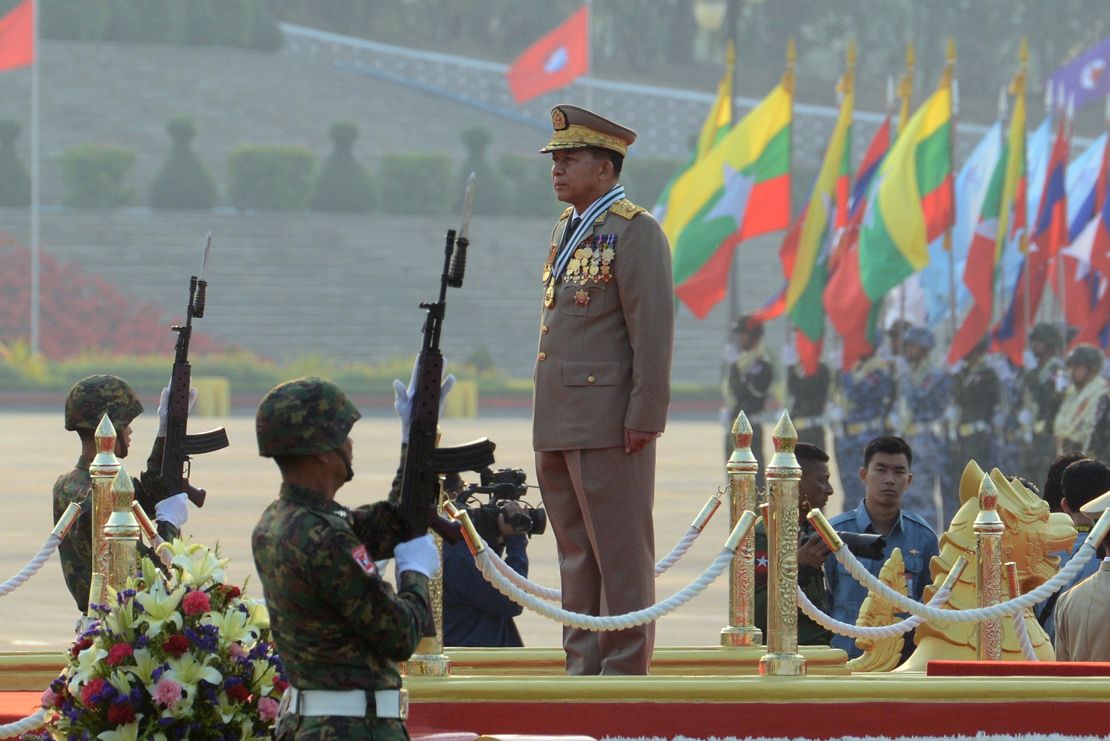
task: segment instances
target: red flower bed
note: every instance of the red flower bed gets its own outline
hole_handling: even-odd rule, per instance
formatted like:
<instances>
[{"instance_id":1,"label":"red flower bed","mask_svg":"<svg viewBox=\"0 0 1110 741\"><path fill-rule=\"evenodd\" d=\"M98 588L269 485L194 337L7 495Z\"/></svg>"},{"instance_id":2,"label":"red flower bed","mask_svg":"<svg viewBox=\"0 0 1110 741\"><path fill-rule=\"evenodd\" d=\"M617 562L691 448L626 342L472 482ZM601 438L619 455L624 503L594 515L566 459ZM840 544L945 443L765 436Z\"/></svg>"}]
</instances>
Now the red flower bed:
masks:
<instances>
[{"instance_id":1,"label":"red flower bed","mask_svg":"<svg viewBox=\"0 0 1110 741\"><path fill-rule=\"evenodd\" d=\"M136 355L172 352L175 336L169 330L171 323L160 308L147 302L130 299L118 289L99 277L87 274L76 265L56 260L44 250L40 250L40 350L50 360L62 360L91 350L123 355ZM7 234L0 232L0 260L5 267L0 273L0 343L29 339L30 325L31 262L29 249ZM191 344L192 352L209 353L226 348L210 337L194 332Z\"/></svg>"}]
</instances>

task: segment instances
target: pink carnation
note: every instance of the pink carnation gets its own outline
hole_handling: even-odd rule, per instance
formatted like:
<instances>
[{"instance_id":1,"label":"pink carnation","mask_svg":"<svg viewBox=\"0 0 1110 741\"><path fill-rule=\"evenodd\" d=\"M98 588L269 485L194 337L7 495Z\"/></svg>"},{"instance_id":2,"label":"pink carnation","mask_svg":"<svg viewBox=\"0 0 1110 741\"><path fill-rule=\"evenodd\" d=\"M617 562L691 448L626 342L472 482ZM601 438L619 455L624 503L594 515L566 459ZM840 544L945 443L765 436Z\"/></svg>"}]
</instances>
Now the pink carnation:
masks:
<instances>
[{"instance_id":1,"label":"pink carnation","mask_svg":"<svg viewBox=\"0 0 1110 741\"><path fill-rule=\"evenodd\" d=\"M180 683L168 678L162 678L153 686L153 698L159 704L169 708L178 702L182 696L182 687Z\"/></svg>"},{"instance_id":2,"label":"pink carnation","mask_svg":"<svg viewBox=\"0 0 1110 741\"><path fill-rule=\"evenodd\" d=\"M184 611L186 615L194 615L203 614L211 609L209 595L203 591L192 591L185 595L182 603Z\"/></svg>"},{"instance_id":3,"label":"pink carnation","mask_svg":"<svg viewBox=\"0 0 1110 741\"><path fill-rule=\"evenodd\" d=\"M106 661L107 664L113 666L120 664L126 659L134 655L134 651L131 645L124 643L116 643L109 651Z\"/></svg>"},{"instance_id":4,"label":"pink carnation","mask_svg":"<svg viewBox=\"0 0 1110 741\"><path fill-rule=\"evenodd\" d=\"M273 722L277 717L279 709L279 703L274 699L267 697L261 697L258 702L258 711L260 719L264 722Z\"/></svg>"},{"instance_id":5,"label":"pink carnation","mask_svg":"<svg viewBox=\"0 0 1110 741\"><path fill-rule=\"evenodd\" d=\"M248 655L247 652L240 643L236 642L230 645L228 650L231 657L237 659L242 658Z\"/></svg>"}]
</instances>

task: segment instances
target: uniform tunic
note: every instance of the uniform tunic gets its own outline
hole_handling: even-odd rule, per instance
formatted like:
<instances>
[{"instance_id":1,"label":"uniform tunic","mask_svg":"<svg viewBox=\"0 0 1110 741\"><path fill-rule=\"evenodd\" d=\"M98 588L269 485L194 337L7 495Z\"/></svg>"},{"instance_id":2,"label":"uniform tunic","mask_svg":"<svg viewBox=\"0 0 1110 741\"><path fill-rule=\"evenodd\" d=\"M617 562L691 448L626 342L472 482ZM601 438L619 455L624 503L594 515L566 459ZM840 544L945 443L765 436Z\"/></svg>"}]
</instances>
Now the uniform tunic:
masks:
<instances>
[{"instance_id":1,"label":"uniform tunic","mask_svg":"<svg viewBox=\"0 0 1110 741\"><path fill-rule=\"evenodd\" d=\"M82 504L82 512L58 548L63 575L67 586L82 615L87 611L92 569L92 481L89 471L90 461L83 455L78 458L73 470L59 477L54 485L52 499L53 519L56 523L71 502ZM132 479L136 499L150 519L154 520L156 504L162 498L163 490L159 480L164 438L158 438L147 462L147 468L140 479ZM167 521L155 521L160 535L166 541L180 536L179 530Z\"/></svg>"},{"instance_id":2,"label":"uniform tunic","mask_svg":"<svg viewBox=\"0 0 1110 741\"><path fill-rule=\"evenodd\" d=\"M1056 637L1055 648L1057 661L1110 661L1110 631L1107 616L1110 612L1110 559L1104 559L1097 572L1071 589L1060 598L1056 607Z\"/></svg>"},{"instance_id":3,"label":"uniform tunic","mask_svg":"<svg viewBox=\"0 0 1110 741\"><path fill-rule=\"evenodd\" d=\"M956 429L956 453L951 456L950 473L953 481L957 481L969 460L975 460L983 470L988 471L996 466L992 454L992 442L995 414L1000 402L1001 388L998 374L982 360L967 365L955 375L953 383L953 401L958 412L958 423Z\"/></svg>"},{"instance_id":4,"label":"uniform tunic","mask_svg":"<svg viewBox=\"0 0 1110 741\"><path fill-rule=\"evenodd\" d=\"M754 624L761 630L766 642L768 620L767 619L768 593L767 580L769 563L768 540L764 524L760 522L756 527L754 533L755 580L754 599ZM798 585L814 605L822 611L828 613L829 609L829 600L822 569L799 565L798 570ZM818 624L798 608L797 621L797 645L829 645L833 637L832 633ZM815 531L806 523L800 530L800 543Z\"/></svg>"},{"instance_id":5,"label":"uniform tunic","mask_svg":"<svg viewBox=\"0 0 1110 741\"><path fill-rule=\"evenodd\" d=\"M903 496L903 506L923 518L932 526L944 530L959 507L958 493L949 474L948 445L944 415L951 397L951 377L941 368L933 365L926 358L915 368L908 368L899 381L902 428L893 431L906 439L913 453L913 482ZM934 487L939 483L941 498L939 509Z\"/></svg>"},{"instance_id":6,"label":"uniform tunic","mask_svg":"<svg viewBox=\"0 0 1110 741\"><path fill-rule=\"evenodd\" d=\"M925 520L903 508L890 533L883 535L887 543L883 560L861 558L857 559L876 577L895 547L900 547L904 561L908 595L917 601L921 600L925 588L931 581L929 565L932 557L940 554L937 535ZM836 559L835 554L826 558L825 573L830 595L830 615L842 622L855 625L861 605L869 592ZM836 530L863 533L875 533L864 501L855 509L833 517L829 522ZM846 650L851 659L862 654L851 637L835 635L831 646Z\"/></svg>"},{"instance_id":7,"label":"uniform tunic","mask_svg":"<svg viewBox=\"0 0 1110 741\"><path fill-rule=\"evenodd\" d=\"M654 535L652 513L654 497L655 441L633 454L624 453L624 429L662 433L669 404L674 315L670 252L663 230L647 212L622 198L595 219L563 276L544 274L546 288L535 373L533 436L538 481L559 552L563 608L589 614L623 614L654 603ZM641 674L647 671L653 647L654 625L600 633L564 628L567 671L573 674ZM553 229L549 254L554 254L571 219L569 207Z\"/></svg>"},{"instance_id":8,"label":"uniform tunic","mask_svg":"<svg viewBox=\"0 0 1110 741\"><path fill-rule=\"evenodd\" d=\"M1061 358L1053 357L1042 366L1025 372L1022 377L1021 392L1021 407L1030 413L1032 420L1027 429L1023 429L1022 453L1019 470L1024 477L1037 482L1043 481L1044 476L1055 456L1056 446L1054 434L1054 421L1063 396L1056 386L1057 375L1066 372Z\"/></svg>"},{"instance_id":9,"label":"uniform tunic","mask_svg":"<svg viewBox=\"0 0 1110 741\"><path fill-rule=\"evenodd\" d=\"M843 408L843 422L836 437L835 451L844 497L844 509L852 509L861 503L865 492L863 484L856 473L862 464L865 447L870 440L884 434L885 418L892 406L894 399L894 379L888 361L877 356L861 360L850 372L841 372L839 391Z\"/></svg>"},{"instance_id":10,"label":"uniform tunic","mask_svg":"<svg viewBox=\"0 0 1110 741\"><path fill-rule=\"evenodd\" d=\"M791 400L790 409L791 419L798 433L798 440L826 449L827 445L823 419L831 385L831 371L826 363L819 362L815 373L807 377L801 364L792 365L786 374L787 392Z\"/></svg>"},{"instance_id":11,"label":"uniform tunic","mask_svg":"<svg viewBox=\"0 0 1110 741\"><path fill-rule=\"evenodd\" d=\"M398 663L409 659L422 636L423 627L430 618L428 579L418 572L402 572L398 592L379 576L373 560L389 557L401 531L381 510L390 506L382 502L352 512L311 489L283 483L278 499L267 507L252 533L252 551L269 611L274 640L291 685L301 690L398 689L402 686ZM279 739L407 738L403 723L396 719L376 719L371 701L365 718L290 715L280 726Z\"/></svg>"},{"instance_id":12,"label":"uniform tunic","mask_svg":"<svg viewBox=\"0 0 1110 741\"><path fill-rule=\"evenodd\" d=\"M741 351L737 360L727 367L722 387L723 395L729 411L729 419L725 442L725 454L726 462L733 450L732 425L741 410L745 412L753 429L751 448L757 460L763 463L763 426L759 419L764 410L774 376L774 367L768 354L761 343L750 349ZM757 474L757 485L763 486L763 465Z\"/></svg>"}]
</instances>

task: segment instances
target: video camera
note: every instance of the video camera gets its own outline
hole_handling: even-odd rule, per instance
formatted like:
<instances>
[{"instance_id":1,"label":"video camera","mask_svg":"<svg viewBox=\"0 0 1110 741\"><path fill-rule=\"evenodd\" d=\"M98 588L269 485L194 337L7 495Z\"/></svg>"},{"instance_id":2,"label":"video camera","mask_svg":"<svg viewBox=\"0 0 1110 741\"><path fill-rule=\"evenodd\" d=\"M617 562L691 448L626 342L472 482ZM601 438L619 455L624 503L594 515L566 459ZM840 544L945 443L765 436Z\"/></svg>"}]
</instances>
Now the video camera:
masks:
<instances>
[{"instance_id":1,"label":"video camera","mask_svg":"<svg viewBox=\"0 0 1110 741\"><path fill-rule=\"evenodd\" d=\"M456 502L467 506L473 501L480 503L465 507L479 533L488 541L493 541L489 536L498 534L498 519L508 502L518 502L525 511L506 515L506 520L517 534L538 535L546 531L547 519L545 510L541 507L535 507L521 498L527 493L526 473L521 469L504 468L496 470L485 468L480 473L480 483L463 486L455 495ZM489 500L482 504L476 495L488 494Z\"/></svg>"},{"instance_id":2,"label":"video camera","mask_svg":"<svg viewBox=\"0 0 1110 741\"><path fill-rule=\"evenodd\" d=\"M850 552L858 558L864 558L874 560L884 560L884 552L886 545L886 541L881 535L841 531L837 531L837 534Z\"/></svg>"}]
</instances>

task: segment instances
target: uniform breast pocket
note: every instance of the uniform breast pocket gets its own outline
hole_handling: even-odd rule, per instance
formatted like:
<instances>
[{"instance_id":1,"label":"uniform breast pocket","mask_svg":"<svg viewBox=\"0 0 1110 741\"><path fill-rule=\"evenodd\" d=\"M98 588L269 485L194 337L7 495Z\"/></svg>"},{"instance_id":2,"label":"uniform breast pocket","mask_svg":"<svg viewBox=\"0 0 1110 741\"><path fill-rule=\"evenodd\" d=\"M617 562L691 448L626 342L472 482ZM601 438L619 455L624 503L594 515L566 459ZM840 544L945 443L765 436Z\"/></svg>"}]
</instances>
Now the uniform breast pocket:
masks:
<instances>
[{"instance_id":1,"label":"uniform breast pocket","mask_svg":"<svg viewBox=\"0 0 1110 741\"><path fill-rule=\"evenodd\" d=\"M622 384L630 369L623 363L611 361L566 361L563 366L562 378L564 386L614 386Z\"/></svg>"},{"instance_id":2,"label":"uniform breast pocket","mask_svg":"<svg viewBox=\"0 0 1110 741\"><path fill-rule=\"evenodd\" d=\"M570 285L562 287L559 305L562 313L574 316L584 316L595 315L601 312L605 307L606 285L600 284Z\"/></svg>"}]
</instances>

